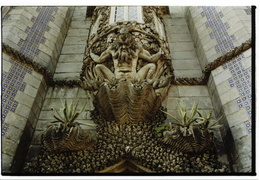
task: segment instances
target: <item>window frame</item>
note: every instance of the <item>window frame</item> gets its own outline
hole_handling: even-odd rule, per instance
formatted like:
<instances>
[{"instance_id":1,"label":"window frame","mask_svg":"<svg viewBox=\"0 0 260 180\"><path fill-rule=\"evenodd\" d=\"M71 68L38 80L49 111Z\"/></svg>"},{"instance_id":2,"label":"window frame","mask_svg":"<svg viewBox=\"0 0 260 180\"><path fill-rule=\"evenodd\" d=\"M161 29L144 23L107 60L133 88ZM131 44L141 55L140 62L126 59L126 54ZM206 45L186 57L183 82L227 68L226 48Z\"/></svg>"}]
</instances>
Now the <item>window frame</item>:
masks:
<instances>
[{"instance_id":1,"label":"window frame","mask_svg":"<svg viewBox=\"0 0 260 180\"><path fill-rule=\"evenodd\" d=\"M140 6L112 6L111 9L109 24L111 24L116 23L116 19L115 15L116 7L124 7L124 20L122 21L128 21L128 8L131 7L137 7L137 20L135 20L139 23L144 23L142 13L142 7Z\"/></svg>"}]
</instances>

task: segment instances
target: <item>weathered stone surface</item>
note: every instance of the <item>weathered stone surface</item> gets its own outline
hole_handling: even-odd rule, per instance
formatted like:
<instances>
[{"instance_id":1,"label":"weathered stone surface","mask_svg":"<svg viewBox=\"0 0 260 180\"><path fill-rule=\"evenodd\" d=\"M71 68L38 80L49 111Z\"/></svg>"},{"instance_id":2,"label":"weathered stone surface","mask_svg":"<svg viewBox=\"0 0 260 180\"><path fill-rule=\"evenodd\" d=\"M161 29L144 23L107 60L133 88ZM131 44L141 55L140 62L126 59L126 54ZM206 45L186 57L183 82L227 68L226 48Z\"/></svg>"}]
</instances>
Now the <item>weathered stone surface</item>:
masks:
<instances>
[{"instance_id":1,"label":"weathered stone surface","mask_svg":"<svg viewBox=\"0 0 260 180\"><path fill-rule=\"evenodd\" d=\"M231 128L239 124L241 124L247 121L248 119L249 121L249 118L247 114L247 111L243 108L242 108L238 111L234 112L234 113L227 116L226 115L228 123L230 127ZM245 127L245 124L244 125Z\"/></svg>"},{"instance_id":2,"label":"weathered stone surface","mask_svg":"<svg viewBox=\"0 0 260 180\"><path fill-rule=\"evenodd\" d=\"M58 63L56 70L56 73L76 73L76 72L80 73L81 69L83 63L79 63L73 62L75 63Z\"/></svg>"},{"instance_id":3,"label":"weathered stone surface","mask_svg":"<svg viewBox=\"0 0 260 180\"><path fill-rule=\"evenodd\" d=\"M201 70L199 62L197 58L196 59L190 60L183 60L185 59L179 60L173 60L172 62L175 69L176 70L180 70L181 68L181 70L185 69L187 70L196 69Z\"/></svg>"},{"instance_id":4,"label":"weathered stone surface","mask_svg":"<svg viewBox=\"0 0 260 180\"><path fill-rule=\"evenodd\" d=\"M17 146L18 146L17 142L15 142L11 140L6 138L2 138L2 153L5 154L10 155L8 156L14 157L14 156L16 152Z\"/></svg>"},{"instance_id":5,"label":"weathered stone surface","mask_svg":"<svg viewBox=\"0 0 260 180\"><path fill-rule=\"evenodd\" d=\"M11 124L15 127L19 128L22 131L24 128L27 121L27 119L15 113L11 112L9 112L5 120L6 123Z\"/></svg>"},{"instance_id":6,"label":"weathered stone surface","mask_svg":"<svg viewBox=\"0 0 260 180\"><path fill-rule=\"evenodd\" d=\"M239 96L240 98L240 95L237 89L235 88L234 88L230 89L231 90L224 92L226 93L220 94L219 94L221 101L223 105L231 101L235 101L235 98L236 100Z\"/></svg>"},{"instance_id":7,"label":"weathered stone surface","mask_svg":"<svg viewBox=\"0 0 260 180\"><path fill-rule=\"evenodd\" d=\"M207 90L206 86L192 86L192 88L189 86L179 86L177 87L180 98L181 97L197 96L202 97L209 97L208 88Z\"/></svg>"},{"instance_id":8,"label":"weathered stone surface","mask_svg":"<svg viewBox=\"0 0 260 180\"><path fill-rule=\"evenodd\" d=\"M90 28L91 22L89 21L72 21L70 25L71 28L79 29Z\"/></svg>"},{"instance_id":9,"label":"weathered stone surface","mask_svg":"<svg viewBox=\"0 0 260 180\"><path fill-rule=\"evenodd\" d=\"M2 66L3 64L3 71L8 72L9 72L10 69L12 65L11 63L5 60L1 61L3 62Z\"/></svg>"},{"instance_id":10,"label":"weathered stone surface","mask_svg":"<svg viewBox=\"0 0 260 180\"><path fill-rule=\"evenodd\" d=\"M71 36L73 37L67 37L65 40L64 45L82 45L80 44L84 45L82 44L86 45L87 41L86 38L80 37L74 36L76 37Z\"/></svg>"},{"instance_id":11,"label":"weathered stone surface","mask_svg":"<svg viewBox=\"0 0 260 180\"><path fill-rule=\"evenodd\" d=\"M89 30L87 29L69 29L68 32L67 36L74 36L87 37Z\"/></svg>"},{"instance_id":12,"label":"weathered stone surface","mask_svg":"<svg viewBox=\"0 0 260 180\"><path fill-rule=\"evenodd\" d=\"M84 55L82 54L74 54L72 55L60 55L59 62L60 63L66 63L71 62L69 63L75 62L73 63L78 62L79 62L83 64L83 59Z\"/></svg>"},{"instance_id":13,"label":"weathered stone surface","mask_svg":"<svg viewBox=\"0 0 260 180\"><path fill-rule=\"evenodd\" d=\"M85 45L64 45L61 53L64 54L79 54L84 53L85 49Z\"/></svg>"},{"instance_id":14,"label":"weathered stone surface","mask_svg":"<svg viewBox=\"0 0 260 180\"><path fill-rule=\"evenodd\" d=\"M35 88L38 89L41 83L41 80L36 78L36 77L33 76L29 74L26 74L24 78L24 83L25 81L28 85L29 84Z\"/></svg>"},{"instance_id":15,"label":"weathered stone surface","mask_svg":"<svg viewBox=\"0 0 260 180\"><path fill-rule=\"evenodd\" d=\"M9 154L2 153L1 156L1 160L2 166L1 164L2 172L3 173L11 173L11 166L13 162L13 156L7 155Z\"/></svg>"},{"instance_id":16,"label":"weathered stone surface","mask_svg":"<svg viewBox=\"0 0 260 180\"><path fill-rule=\"evenodd\" d=\"M54 80L58 80L56 81L63 80L78 80L80 76L80 74L78 73L56 73L54 76Z\"/></svg>"},{"instance_id":17,"label":"weathered stone surface","mask_svg":"<svg viewBox=\"0 0 260 180\"><path fill-rule=\"evenodd\" d=\"M25 106L27 105L19 104L17 105L16 114L17 114L23 117L28 118L31 111L31 107Z\"/></svg>"},{"instance_id":18,"label":"weathered stone surface","mask_svg":"<svg viewBox=\"0 0 260 180\"><path fill-rule=\"evenodd\" d=\"M197 58L197 55L195 51L189 51L185 52L173 52L175 53L171 52L171 57L174 59L192 59Z\"/></svg>"}]
</instances>

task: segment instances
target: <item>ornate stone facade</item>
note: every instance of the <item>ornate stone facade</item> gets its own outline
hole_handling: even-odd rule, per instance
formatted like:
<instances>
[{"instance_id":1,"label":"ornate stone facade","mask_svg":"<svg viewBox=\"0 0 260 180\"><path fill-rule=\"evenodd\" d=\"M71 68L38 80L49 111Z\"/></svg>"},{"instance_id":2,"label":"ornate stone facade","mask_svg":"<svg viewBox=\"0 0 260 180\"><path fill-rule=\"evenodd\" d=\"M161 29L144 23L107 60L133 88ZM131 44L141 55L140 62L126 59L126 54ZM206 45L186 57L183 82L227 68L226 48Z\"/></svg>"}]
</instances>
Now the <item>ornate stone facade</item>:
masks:
<instances>
[{"instance_id":1,"label":"ornate stone facade","mask_svg":"<svg viewBox=\"0 0 260 180\"><path fill-rule=\"evenodd\" d=\"M246 68L245 77L249 77L251 40L249 32L243 38L239 38L242 33L233 35L229 28L229 21L223 18L227 9L220 7L163 7L155 6L133 7L117 7L100 6L96 7L39 7L17 7L5 9L3 39L4 65L4 74L13 74L9 60L21 62L21 67L30 68L30 72L24 78L26 86L22 92L17 92L14 101L18 105L15 111L7 113L8 102L5 102L5 108L3 144L3 172L7 174L68 174L117 173L168 173L172 175L178 173L192 174L200 173L207 174L216 173L227 174L235 172L252 172L250 136L244 126L252 131L247 114L252 113L250 104L251 92L247 83L239 70L234 72L238 62L240 68ZM27 55L22 47L31 41L37 43L37 48L32 48L34 55ZM239 77L242 82L236 81L240 94L232 89L232 80ZM31 38L37 35L30 32L39 26L42 31L37 38ZM12 17L22 12L21 18L13 24ZM47 18L44 24L38 24L44 14ZM244 23L242 27L248 31L244 26L248 8L246 14L241 18ZM66 99L62 108L60 99ZM77 100L76 105L66 103ZM212 24L210 19L215 19L217 23ZM24 21L28 26L22 25L19 21ZM239 103L239 109L235 106L233 102ZM219 37L223 30L225 36ZM7 86L12 89L12 82ZM204 26L211 29L203 30ZM4 79L7 84L10 79ZM236 12L235 8L229 11ZM206 19L206 24L201 22ZM14 123L17 118L19 123ZM50 124L53 119L54 124Z\"/></svg>"}]
</instances>

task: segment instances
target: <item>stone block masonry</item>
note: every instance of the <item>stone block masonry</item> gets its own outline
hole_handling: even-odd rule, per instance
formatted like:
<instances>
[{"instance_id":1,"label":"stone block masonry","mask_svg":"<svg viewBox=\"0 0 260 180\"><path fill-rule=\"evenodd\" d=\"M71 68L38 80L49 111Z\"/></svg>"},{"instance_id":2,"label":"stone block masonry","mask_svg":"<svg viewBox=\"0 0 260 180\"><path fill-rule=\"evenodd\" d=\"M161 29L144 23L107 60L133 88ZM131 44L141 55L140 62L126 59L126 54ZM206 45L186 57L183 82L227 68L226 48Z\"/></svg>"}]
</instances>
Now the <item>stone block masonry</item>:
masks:
<instances>
[{"instance_id":1,"label":"stone block masonry","mask_svg":"<svg viewBox=\"0 0 260 180\"><path fill-rule=\"evenodd\" d=\"M225 115L223 120L225 125L221 130L222 136L228 151L230 160L233 167L236 172L252 172L252 136L252 130L251 126L252 120L252 97L251 68L250 66L251 62L251 57L250 55L251 49L247 50L247 51L231 60L231 61L212 71L210 79L208 83L210 98L211 96L214 107L217 111L217 116Z\"/></svg>"},{"instance_id":2,"label":"stone block masonry","mask_svg":"<svg viewBox=\"0 0 260 180\"><path fill-rule=\"evenodd\" d=\"M61 52L55 73L54 78L54 80L77 80L79 77L83 63L83 59L85 51L85 48L87 44L87 40L90 26L91 20L90 18L82 18L78 17L78 13L84 16L86 16L87 7L75 7L75 9L74 13L72 17L72 20L69 26L68 32Z\"/></svg>"},{"instance_id":3,"label":"stone block masonry","mask_svg":"<svg viewBox=\"0 0 260 180\"><path fill-rule=\"evenodd\" d=\"M3 21L3 26L7 25L11 23L12 26L7 30L3 31L3 42L7 45L23 54L42 66L46 68L52 73L54 72L61 49L65 36L71 16L71 11L73 11L73 8L68 8L66 12L58 11L59 7L16 7L11 9L7 16Z\"/></svg>"},{"instance_id":4,"label":"stone block masonry","mask_svg":"<svg viewBox=\"0 0 260 180\"><path fill-rule=\"evenodd\" d=\"M2 169L2 173L11 173L20 172L24 162L24 158L27 153L28 148L39 117L44 98L47 90L47 87L45 83L42 75L36 72L31 68L4 54L3 57L2 88L2 133L2 147L3 149L2 154L3 160Z\"/></svg>"},{"instance_id":5,"label":"stone block masonry","mask_svg":"<svg viewBox=\"0 0 260 180\"><path fill-rule=\"evenodd\" d=\"M27 161L30 161L29 160L40 152L41 144L41 135L48 125L52 124L51 122L55 120L54 116L53 118L53 113L52 108L58 109L62 108L64 102L66 99L69 103L70 102L79 100L78 110L83 107L84 104L87 103L86 108L78 117L76 121L78 122L89 123L94 123L91 119L90 115L90 111L94 109L94 107L92 103L93 101L93 96L91 93L87 92L80 88L58 87L50 87L47 92L39 117L32 140L27 156ZM83 129L96 128L94 127L82 126Z\"/></svg>"},{"instance_id":6,"label":"stone block masonry","mask_svg":"<svg viewBox=\"0 0 260 180\"><path fill-rule=\"evenodd\" d=\"M173 58L172 62L174 69L174 73L176 77L198 77L202 76L202 72L200 66L190 34L185 17L184 12L184 8L176 7L171 7L170 10L170 16L164 18L166 29L167 39L168 39L171 55L172 59Z\"/></svg>"},{"instance_id":7,"label":"stone block masonry","mask_svg":"<svg viewBox=\"0 0 260 180\"><path fill-rule=\"evenodd\" d=\"M251 31L248 30L248 25L251 20L251 17L247 15L244 10L242 15L237 15L239 8L235 7L207 7L201 6L203 7L191 7L187 8L186 14L186 18L188 23L189 29L191 29L191 35L196 47L196 51L199 57L200 62L202 69L209 63L213 61L217 58L235 48L235 47L240 45L247 40L251 38ZM245 9L247 7L242 7Z\"/></svg>"},{"instance_id":8,"label":"stone block masonry","mask_svg":"<svg viewBox=\"0 0 260 180\"><path fill-rule=\"evenodd\" d=\"M51 108L62 108L62 100L74 101L78 100L81 108L86 101L88 106L78 117L77 121L92 123L90 113L93 108L93 96L79 87L58 86L48 87L45 81L45 74L40 74L25 64L3 53L2 58L2 132L2 174L20 172L25 161L28 161L39 153L41 148L41 134L54 118ZM79 79L91 24L91 18L86 17L88 7L10 7L5 9L2 21L2 42L29 58L52 73L51 78L55 82ZM223 115L221 133L215 133L219 144L218 150L225 154L224 145L234 172L243 173L252 172L252 132L252 115L254 107L252 105L252 87L251 48L211 72L207 85L185 85L171 86L167 97L163 103L169 113L178 116L177 103L186 104L189 111L194 103L199 103L199 111L206 112L213 108L215 117ZM175 77L201 77L205 66L247 40L251 37L251 7L242 6L238 7L194 7L169 7L170 14L163 17L165 24L167 39L170 49ZM166 122L173 120L168 116ZM91 128L86 126L82 128Z\"/></svg>"}]
</instances>

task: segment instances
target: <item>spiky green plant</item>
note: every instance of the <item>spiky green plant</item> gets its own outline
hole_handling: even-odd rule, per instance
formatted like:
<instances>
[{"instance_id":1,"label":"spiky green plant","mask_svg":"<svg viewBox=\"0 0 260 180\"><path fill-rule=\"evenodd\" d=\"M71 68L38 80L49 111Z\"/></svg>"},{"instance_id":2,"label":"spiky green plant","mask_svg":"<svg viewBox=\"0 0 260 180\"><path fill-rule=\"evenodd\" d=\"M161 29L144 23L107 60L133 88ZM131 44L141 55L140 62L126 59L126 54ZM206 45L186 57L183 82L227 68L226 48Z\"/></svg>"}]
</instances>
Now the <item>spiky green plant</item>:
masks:
<instances>
[{"instance_id":1,"label":"spiky green plant","mask_svg":"<svg viewBox=\"0 0 260 180\"><path fill-rule=\"evenodd\" d=\"M178 103L178 109L179 117L181 118L177 118L172 115L171 114L166 112L162 110L161 111L168 115L176 121L172 123L183 127L187 127L188 128L191 124L197 120L196 113L197 115L198 106L199 105L194 103L192 108L188 114L186 106L185 104L183 107Z\"/></svg>"},{"instance_id":2,"label":"spiky green plant","mask_svg":"<svg viewBox=\"0 0 260 180\"><path fill-rule=\"evenodd\" d=\"M210 125L211 120L214 120L213 116L212 118L213 109L212 109L207 113L204 112L203 115L198 111L196 112L198 113L200 117L197 118L201 120L201 121L197 123L194 124L197 125L201 125L202 127L202 129L207 130L215 130L220 128L221 127L223 126L217 123L222 119L222 116L215 121L215 122Z\"/></svg>"},{"instance_id":3,"label":"spiky green plant","mask_svg":"<svg viewBox=\"0 0 260 180\"><path fill-rule=\"evenodd\" d=\"M87 103L85 103L81 110L77 111L77 108L79 100L75 103L72 101L69 105L66 99L65 101L62 108L57 111L56 109L52 108L54 115L53 115L56 120L51 122L53 123L60 122L64 124L66 125L64 126L73 126L76 124L74 123L76 119L79 115L86 107ZM78 123L81 124L89 126L95 126L94 124L86 123ZM60 114L63 113L63 116Z\"/></svg>"}]
</instances>

